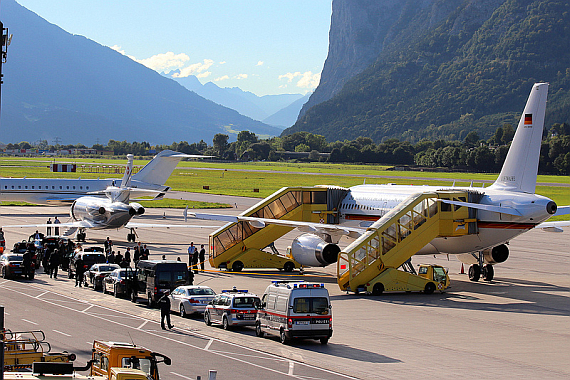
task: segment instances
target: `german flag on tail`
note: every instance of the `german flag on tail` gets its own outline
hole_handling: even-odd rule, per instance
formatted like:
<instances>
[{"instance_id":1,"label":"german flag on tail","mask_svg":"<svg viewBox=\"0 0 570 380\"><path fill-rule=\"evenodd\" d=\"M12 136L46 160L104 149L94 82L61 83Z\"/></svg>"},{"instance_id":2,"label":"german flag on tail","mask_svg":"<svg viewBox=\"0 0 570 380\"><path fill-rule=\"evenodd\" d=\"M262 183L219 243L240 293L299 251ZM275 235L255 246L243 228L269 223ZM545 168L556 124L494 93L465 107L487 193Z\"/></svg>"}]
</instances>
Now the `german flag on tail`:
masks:
<instances>
[{"instance_id":1,"label":"german flag on tail","mask_svg":"<svg viewBox=\"0 0 570 380\"><path fill-rule=\"evenodd\" d=\"M532 125L532 114L525 114L524 123L524 125Z\"/></svg>"}]
</instances>

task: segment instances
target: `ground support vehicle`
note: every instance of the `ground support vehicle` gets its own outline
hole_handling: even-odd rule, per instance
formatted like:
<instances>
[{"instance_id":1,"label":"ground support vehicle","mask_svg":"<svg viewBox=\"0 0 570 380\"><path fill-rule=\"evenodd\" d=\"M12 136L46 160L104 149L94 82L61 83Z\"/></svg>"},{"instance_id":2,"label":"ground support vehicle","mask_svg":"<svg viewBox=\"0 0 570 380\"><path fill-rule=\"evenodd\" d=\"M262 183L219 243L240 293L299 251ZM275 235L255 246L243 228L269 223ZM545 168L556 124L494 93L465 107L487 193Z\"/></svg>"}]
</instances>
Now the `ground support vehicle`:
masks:
<instances>
[{"instance_id":1,"label":"ground support vehicle","mask_svg":"<svg viewBox=\"0 0 570 380\"><path fill-rule=\"evenodd\" d=\"M7 329L4 333L5 338L4 367L4 371L18 371L32 368L32 363L37 362L66 363L74 361L77 355L65 352L59 353L51 352L51 346L45 339L45 334L42 330L15 332Z\"/></svg>"},{"instance_id":2,"label":"ground support vehicle","mask_svg":"<svg viewBox=\"0 0 570 380\"><path fill-rule=\"evenodd\" d=\"M112 374L112 370L116 367L125 368L129 368L142 371L147 374L149 380L159 380L158 363L171 364L170 358L158 353L152 352L146 348L129 343L124 343L104 341L96 341L93 342L92 356L91 375L96 376L103 376L109 380L113 379Z\"/></svg>"},{"instance_id":3,"label":"ground support vehicle","mask_svg":"<svg viewBox=\"0 0 570 380\"><path fill-rule=\"evenodd\" d=\"M73 366L60 365L64 363L35 363L31 372L20 372L4 373L4 379L9 380L59 380L146 380L151 380L144 371L130 368L121 368L115 367L110 369L108 376L86 376L75 373Z\"/></svg>"},{"instance_id":4,"label":"ground support vehicle","mask_svg":"<svg viewBox=\"0 0 570 380\"><path fill-rule=\"evenodd\" d=\"M274 281L267 288L263 296L261 305L257 312L255 327L256 335L261 338L267 333L279 336L280 341L284 344L293 339L299 338L320 340L321 344L327 344L329 339L332 335L332 311L328 292L323 284L300 281Z\"/></svg>"},{"instance_id":5,"label":"ground support vehicle","mask_svg":"<svg viewBox=\"0 0 570 380\"><path fill-rule=\"evenodd\" d=\"M208 326L214 323L218 323L222 324L223 328L227 330L236 326L254 326L256 318L257 310L261 302L258 296L245 290L239 290L235 288L231 290L223 290L221 294L216 295L213 300L208 303L204 312L204 321Z\"/></svg>"},{"instance_id":6,"label":"ground support vehicle","mask_svg":"<svg viewBox=\"0 0 570 380\"><path fill-rule=\"evenodd\" d=\"M137 280L130 299L135 301L141 292L146 299L148 307L153 307L160 298L167 290L171 291L179 286L192 284L191 277L192 275L185 263L179 261L169 260L140 260L137 264L136 276Z\"/></svg>"}]
</instances>

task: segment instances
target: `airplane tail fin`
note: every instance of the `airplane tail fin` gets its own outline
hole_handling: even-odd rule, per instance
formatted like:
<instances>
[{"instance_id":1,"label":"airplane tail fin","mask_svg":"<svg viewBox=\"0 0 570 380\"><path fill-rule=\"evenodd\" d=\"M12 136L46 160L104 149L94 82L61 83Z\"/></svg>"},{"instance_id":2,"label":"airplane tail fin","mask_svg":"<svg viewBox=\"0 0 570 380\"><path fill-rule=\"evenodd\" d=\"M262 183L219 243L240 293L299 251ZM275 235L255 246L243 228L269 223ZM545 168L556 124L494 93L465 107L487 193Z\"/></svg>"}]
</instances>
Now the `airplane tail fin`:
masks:
<instances>
[{"instance_id":1,"label":"airplane tail fin","mask_svg":"<svg viewBox=\"0 0 570 380\"><path fill-rule=\"evenodd\" d=\"M132 173L134 156L132 154L128 154L127 156L127 160L128 160L124 175L121 182L120 187L123 188L129 187Z\"/></svg>"},{"instance_id":2,"label":"airplane tail fin","mask_svg":"<svg viewBox=\"0 0 570 380\"><path fill-rule=\"evenodd\" d=\"M492 187L512 191L530 193L534 194L536 185L537 176L544 123L548 88L548 83L536 83L533 87L520 120L511 145L499 176Z\"/></svg>"},{"instance_id":3,"label":"airplane tail fin","mask_svg":"<svg viewBox=\"0 0 570 380\"><path fill-rule=\"evenodd\" d=\"M186 157L192 157L194 156L184 154L170 150L164 150L158 154L137 173L132 178L134 180L151 184L164 185L179 162Z\"/></svg>"}]
</instances>

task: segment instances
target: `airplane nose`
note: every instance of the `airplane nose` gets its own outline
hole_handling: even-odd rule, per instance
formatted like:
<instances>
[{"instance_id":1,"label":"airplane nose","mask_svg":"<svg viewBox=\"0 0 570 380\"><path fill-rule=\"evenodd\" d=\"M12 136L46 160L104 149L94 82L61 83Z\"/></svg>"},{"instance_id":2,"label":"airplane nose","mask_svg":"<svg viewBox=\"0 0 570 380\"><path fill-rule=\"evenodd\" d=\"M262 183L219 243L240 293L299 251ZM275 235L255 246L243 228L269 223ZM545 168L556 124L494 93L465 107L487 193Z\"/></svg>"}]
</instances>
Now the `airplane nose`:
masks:
<instances>
[{"instance_id":1,"label":"airplane nose","mask_svg":"<svg viewBox=\"0 0 570 380\"><path fill-rule=\"evenodd\" d=\"M546 206L546 210L548 214L555 214L557 210L557 205L554 201L550 201Z\"/></svg>"}]
</instances>

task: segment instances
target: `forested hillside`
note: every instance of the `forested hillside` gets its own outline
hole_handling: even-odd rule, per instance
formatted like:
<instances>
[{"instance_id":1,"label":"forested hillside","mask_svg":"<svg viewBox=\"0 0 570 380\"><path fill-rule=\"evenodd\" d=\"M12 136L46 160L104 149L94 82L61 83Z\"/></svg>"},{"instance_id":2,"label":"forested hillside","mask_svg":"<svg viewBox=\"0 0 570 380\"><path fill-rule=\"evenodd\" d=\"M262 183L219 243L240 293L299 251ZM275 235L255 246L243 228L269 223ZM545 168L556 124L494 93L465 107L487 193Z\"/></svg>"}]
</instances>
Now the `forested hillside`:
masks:
<instances>
[{"instance_id":1,"label":"forested hillside","mask_svg":"<svg viewBox=\"0 0 570 380\"><path fill-rule=\"evenodd\" d=\"M484 138L490 138L497 128L506 123L516 125L533 83L540 81L551 82L546 124L570 122L570 2L560 0L442 0L435 2L429 11L413 14L408 20L402 19L401 36L384 48L375 62L360 74L348 81L341 91L331 99L309 109L285 134L303 131L324 135L328 141L354 139L359 136L371 137L375 142L391 137L417 142L424 138L430 139L463 140L471 130ZM425 18L432 18L445 11L448 15L428 29L419 28L415 34L409 25L425 25Z\"/></svg>"}]
</instances>

